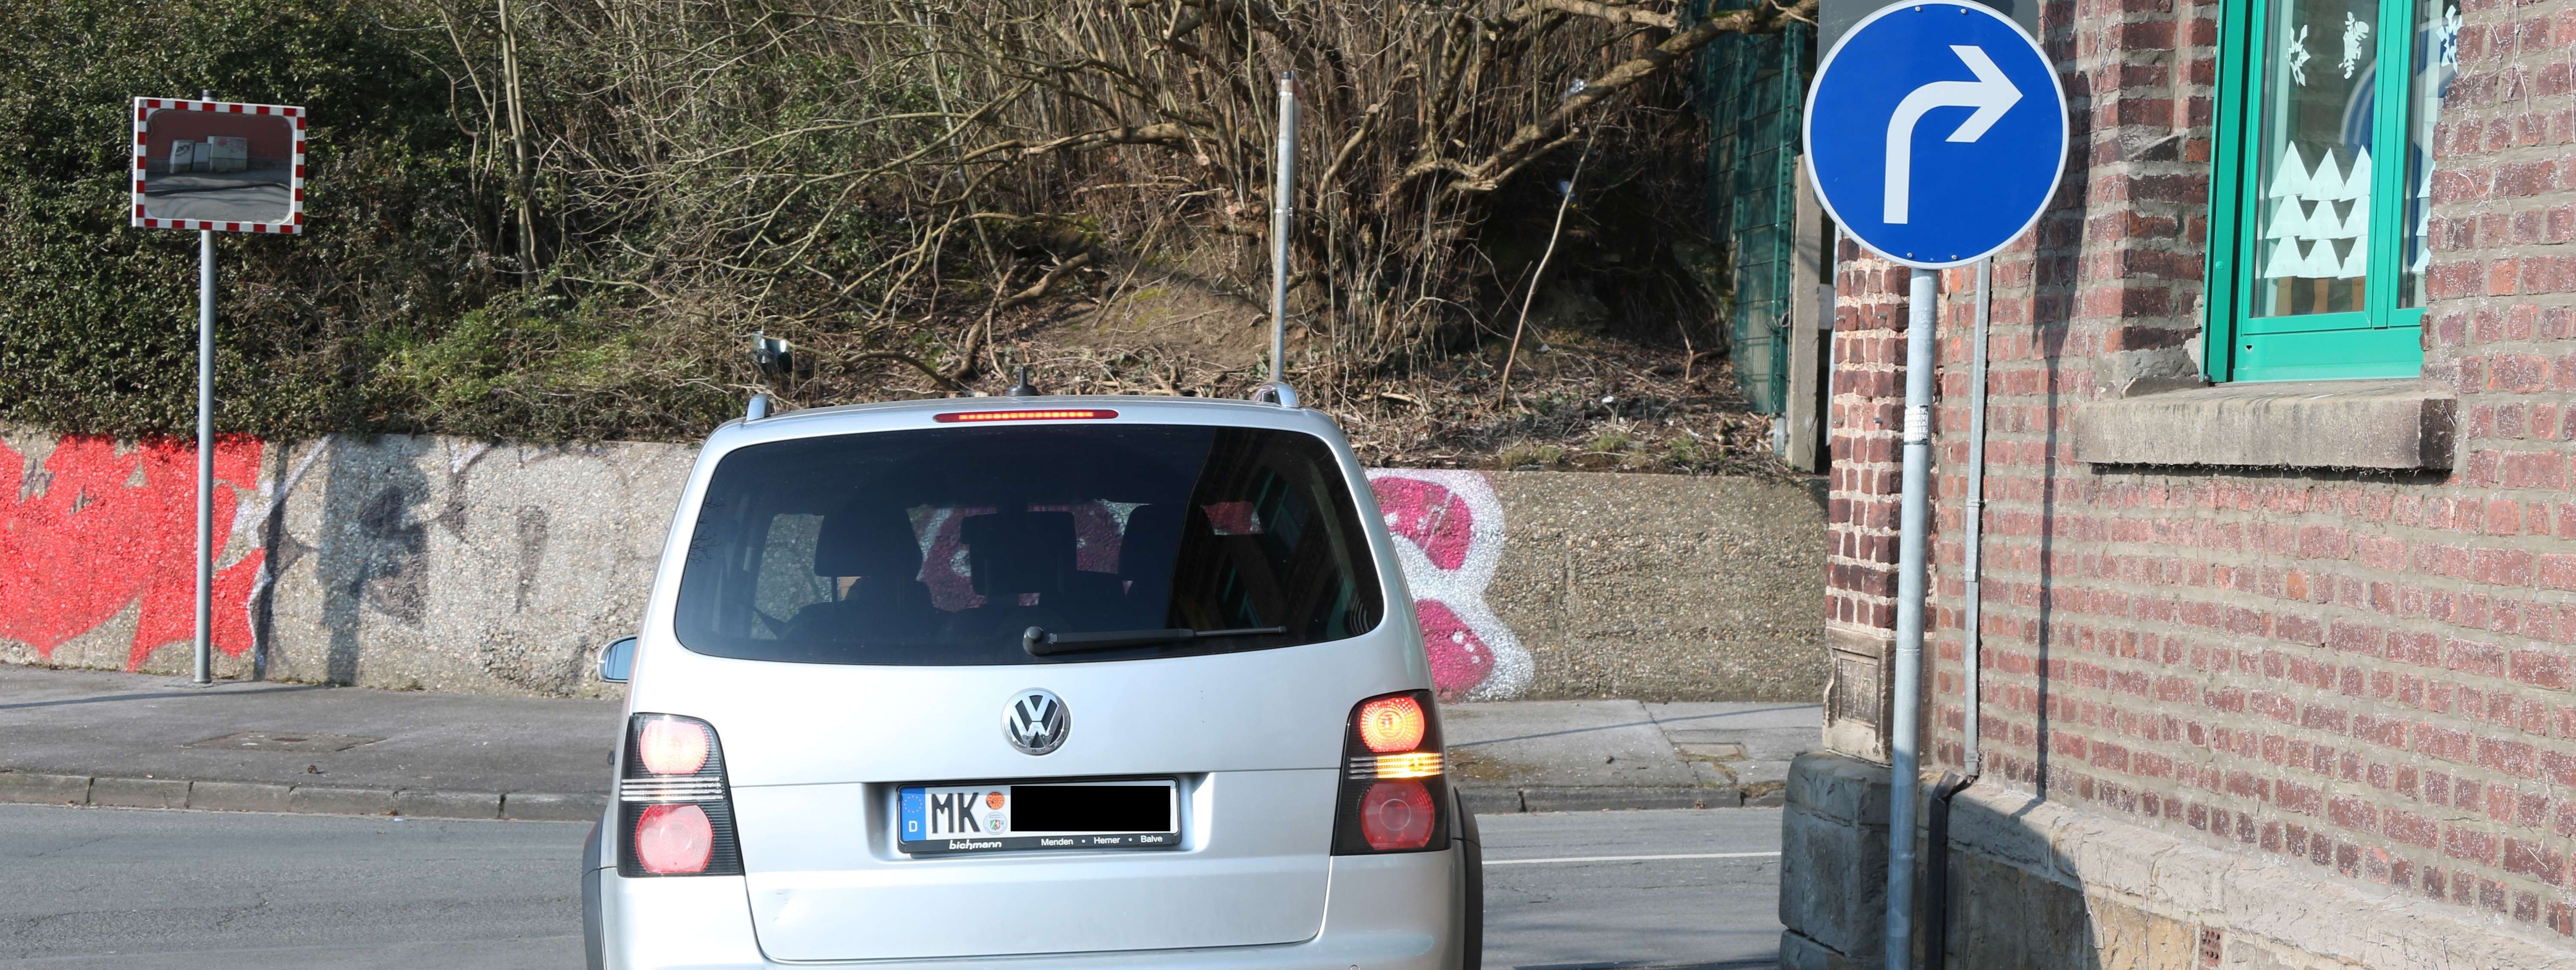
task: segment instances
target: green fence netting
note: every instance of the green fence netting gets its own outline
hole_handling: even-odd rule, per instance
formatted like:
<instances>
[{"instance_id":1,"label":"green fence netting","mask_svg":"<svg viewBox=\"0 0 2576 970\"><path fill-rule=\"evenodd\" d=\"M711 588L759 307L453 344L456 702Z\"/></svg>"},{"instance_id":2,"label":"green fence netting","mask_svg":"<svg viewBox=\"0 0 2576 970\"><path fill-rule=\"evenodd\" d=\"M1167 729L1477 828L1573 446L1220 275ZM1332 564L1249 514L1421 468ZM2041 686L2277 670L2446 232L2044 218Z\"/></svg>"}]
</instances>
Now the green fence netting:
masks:
<instances>
[{"instance_id":1,"label":"green fence netting","mask_svg":"<svg viewBox=\"0 0 2576 970\"><path fill-rule=\"evenodd\" d=\"M1705 203L1710 238L1721 247L1732 299L1721 302L1728 346L1742 393L1758 413L1777 415L1784 410L1787 389L1788 341L1796 234L1795 167L1800 149L1800 119L1815 47L1812 26L1794 23L1776 35L1723 35L1701 49L1695 63L1694 95L1707 119L1709 135ZM1744 9L1746 0L1715 0L1714 11ZM1705 16L1711 6L1697 4L1696 15Z\"/></svg>"}]
</instances>

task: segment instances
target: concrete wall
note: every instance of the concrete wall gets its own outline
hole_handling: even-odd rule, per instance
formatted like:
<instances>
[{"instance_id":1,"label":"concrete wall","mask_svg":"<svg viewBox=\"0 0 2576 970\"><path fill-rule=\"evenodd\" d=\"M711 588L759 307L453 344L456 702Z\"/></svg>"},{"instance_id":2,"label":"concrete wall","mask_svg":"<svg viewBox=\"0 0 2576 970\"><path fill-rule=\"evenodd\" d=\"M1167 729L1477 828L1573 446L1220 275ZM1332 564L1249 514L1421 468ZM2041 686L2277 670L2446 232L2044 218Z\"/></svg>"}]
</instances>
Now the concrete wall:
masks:
<instances>
[{"instance_id":1,"label":"concrete wall","mask_svg":"<svg viewBox=\"0 0 2576 970\"><path fill-rule=\"evenodd\" d=\"M1946 966L1976 970L2517 970L2576 965L2576 956L2556 934L2391 889L2326 877L2304 866L2228 852L1994 784L1969 787L1954 801L1950 833ZM1784 822L1781 898L1782 970L1876 970L1882 965L1889 785L1886 767L1828 754L1809 754L1792 764Z\"/></svg>"},{"instance_id":2,"label":"concrete wall","mask_svg":"<svg viewBox=\"0 0 2576 970\"><path fill-rule=\"evenodd\" d=\"M644 444L526 447L441 438L390 436L287 443L231 438L218 447L215 535L218 543L215 624L219 676L499 694L596 694L603 687L588 675L587 655L635 624L692 454L687 448ZM179 442L123 444L92 437L0 434L0 661L180 673L191 663L194 529L193 449Z\"/></svg>"},{"instance_id":3,"label":"concrete wall","mask_svg":"<svg viewBox=\"0 0 2576 970\"><path fill-rule=\"evenodd\" d=\"M218 453L216 631L220 676L479 693L549 695L601 693L586 667L592 650L632 630L695 449L661 444L526 446L445 438L336 436L316 443L226 439ZM1808 488L1746 479L1564 473L1498 473L1381 469L1371 473L1430 640L1438 684L1449 696L1811 701L1824 683L1816 567L1824 541L1822 510ZM193 592L193 450L183 444L0 432L0 661L175 673L189 667Z\"/></svg>"},{"instance_id":4,"label":"concrete wall","mask_svg":"<svg viewBox=\"0 0 2576 970\"><path fill-rule=\"evenodd\" d=\"M1499 614L1533 644L1534 682L1521 696L1553 698L1624 697L1652 700L1785 700L1813 704L1823 691L1826 671L1820 619L1825 598L1817 582L1825 543L1819 497L1807 486L1746 479L1539 472L1492 473L1491 477L1508 517L1509 553L1492 586Z\"/></svg>"}]
</instances>

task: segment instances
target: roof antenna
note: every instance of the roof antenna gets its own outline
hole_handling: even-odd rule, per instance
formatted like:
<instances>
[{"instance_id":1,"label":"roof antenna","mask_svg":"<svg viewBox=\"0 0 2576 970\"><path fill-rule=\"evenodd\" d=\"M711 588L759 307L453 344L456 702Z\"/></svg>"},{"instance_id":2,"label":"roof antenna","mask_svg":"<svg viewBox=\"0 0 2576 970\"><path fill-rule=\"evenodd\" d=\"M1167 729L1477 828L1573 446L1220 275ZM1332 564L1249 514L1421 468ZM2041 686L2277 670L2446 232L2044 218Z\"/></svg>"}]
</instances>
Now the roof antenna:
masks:
<instances>
[{"instance_id":1,"label":"roof antenna","mask_svg":"<svg viewBox=\"0 0 2576 970\"><path fill-rule=\"evenodd\" d=\"M1289 232L1294 202L1294 174L1297 151L1296 131L1299 115L1294 71L1282 71L1279 80L1279 118L1271 235L1274 276L1272 290L1272 328L1267 381L1253 389L1252 400L1271 400L1285 407L1297 407L1295 391L1284 382L1285 304L1288 288Z\"/></svg>"},{"instance_id":2,"label":"roof antenna","mask_svg":"<svg viewBox=\"0 0 2576 970\"><path fill-rule=\"evenodd\" d=\"M1019 369L1018 381L1004 391L1004 396L1015 397L1038 396L1040 392L1033 385L1030 378L1031 368L1023 364Z\"/></svg>"}]
</instances>

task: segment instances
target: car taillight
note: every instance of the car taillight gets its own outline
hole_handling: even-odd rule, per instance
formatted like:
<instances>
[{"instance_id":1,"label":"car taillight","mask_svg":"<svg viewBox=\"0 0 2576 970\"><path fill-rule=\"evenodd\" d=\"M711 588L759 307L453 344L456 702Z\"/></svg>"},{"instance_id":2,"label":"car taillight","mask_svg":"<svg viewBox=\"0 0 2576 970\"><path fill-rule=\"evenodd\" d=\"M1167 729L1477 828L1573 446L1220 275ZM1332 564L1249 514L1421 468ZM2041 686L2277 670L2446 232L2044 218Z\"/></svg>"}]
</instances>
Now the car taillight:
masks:
<instances>
[{"instance_id":1,"label":"car taillight","mask_svg":"<svg viewBox=\"0 0 2576 970\"><path fill-rule=\"evenodd\" d=\"M703 875L739 875L742 871L721 747L711 726L702 720L674 715L638 714L631 718L618 785L620 825L619 875L627 877Z\"/></svg>"},{"instance_id":2,"label":"car taillight","mask_svg":"<svg viewBox=\"0 0 2576 970\"><path fill-rule=\"evenodd\" d=\"M1420 702L1410 695L1397 695L1364 702L1355 718L1361 740L1370 751L1381 753L1407 752L1418 748L1427 729L1427 716Z\"/></svg>"},{"instance_id":3,"label":"car taillight","mask_svg":"<svg viewBox=\"0 0 2576 970\"><path fill-rule=\"evenodd\" d=\"M700 723L667 716L647 719L638 735L639 756L645 771L655 775L694 775L703 769L710 749L708 729Z\"/></svg>"},{"instance_id":4,"label":"car taillight","mask_svg":"<svg viewBox=\"0 0 2576 970\"><path fill-rule=\"evenodd\" d=\"M1360 818L1363 840L1373 849L1381 851L1423 848L1428 844L1437 822L1437 810L1424 782L1417 780L1384 780L1371 783L1361 799Z\"/></svg>"},{"instance_id":5,"label":"car taillight","mask_svg":"<svg viewBox=\"0 0 2576 970\"><path fill-rule=\"evenodd\" d=\"M646 873L658 875L703 874L711 861L714 838L712 822L702 807L696 804L655 804L644 807L638 817L634 838L634 850L639 864Z\"/></svg>"},{"instance_id":6,"label":"car taillight","mask_svg":"<svg viewBox=\"0 0 2576 970\"><path fill-rule=\"evenodd\" d=\"M1338 855L1435 850L1448 847L1451 811L1442 745L1429 691L1414 691L1366 699L1353 709L1348 727L1333 850Z\"/></svg>"}]
</instances>

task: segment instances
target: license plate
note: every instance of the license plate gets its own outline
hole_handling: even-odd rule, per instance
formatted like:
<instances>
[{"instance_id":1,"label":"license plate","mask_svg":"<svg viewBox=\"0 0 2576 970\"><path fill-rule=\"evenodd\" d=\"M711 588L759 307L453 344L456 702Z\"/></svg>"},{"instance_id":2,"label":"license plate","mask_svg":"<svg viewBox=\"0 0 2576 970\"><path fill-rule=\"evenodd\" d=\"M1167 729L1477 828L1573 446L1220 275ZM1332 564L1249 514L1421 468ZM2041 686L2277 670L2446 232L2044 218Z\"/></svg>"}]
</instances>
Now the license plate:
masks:
<instances>
[{"instance_id":1,"label":"license plate","mask_svg":"<svg viewBox=\"0 0 2576 970\"><path fill-rule=\"evenodd\" d=\"M1000 851L1146 849L1178 847L1177 783L1171 778L1088 782L1048 782L904 786L899 790L898 849L911 854L966 853Z\"/></svg>"}]
</instances>

